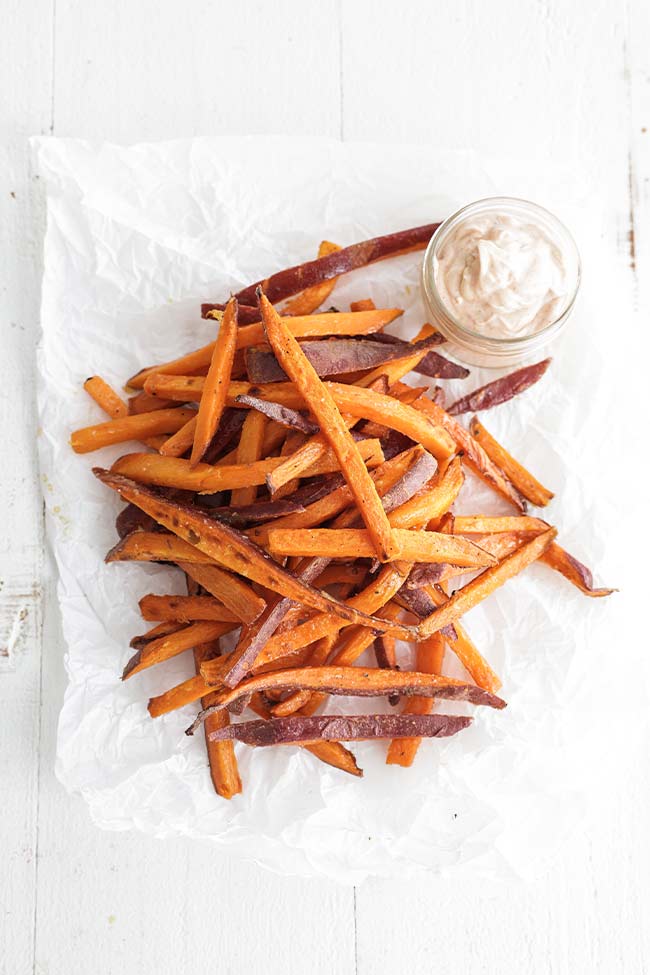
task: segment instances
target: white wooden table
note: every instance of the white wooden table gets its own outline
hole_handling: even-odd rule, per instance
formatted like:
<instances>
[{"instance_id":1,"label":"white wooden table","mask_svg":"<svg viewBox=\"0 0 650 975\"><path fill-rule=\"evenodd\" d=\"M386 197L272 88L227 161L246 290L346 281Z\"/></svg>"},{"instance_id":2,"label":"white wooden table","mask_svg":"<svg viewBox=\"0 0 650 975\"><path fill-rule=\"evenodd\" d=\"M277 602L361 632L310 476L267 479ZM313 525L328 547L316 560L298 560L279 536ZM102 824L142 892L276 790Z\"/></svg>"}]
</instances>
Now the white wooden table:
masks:
<instances>
[{"instance_id":1,"label":"white wooden table","mask_svg":"<svg viewBox=\"0 0 650 975\"><path fill-rule=\"evenodd\" d=\"M630 288L639 309L650 314L650 10L646 0L529 0L464 0L456 4L411 0L400 6L387 0L251 0L175 2L171 0L2 0L0 43L0 406L4 446L0 490L4 527L0 542L0 966L3 975L156 972L411 973L635 975L650 971L650 843L647 825L650 778L644 766L562 855L548 876L523 888L420 879L415 885L369 882L355 891L324 882L276 878L253 865L227 862L212 850L182 840L158 842L139 835L102 833L91 826L83 803L66 795L53 776L56 722L64 688L63 651L52 571L44 547L41 489L35 458L34 351L37 333L44 206L40 185L30 168L26 137L40 132L126 142L202 134L285 133L417 142L566 161L600 183L609 244L630 264Z\"/></svg>"}]
</instances>

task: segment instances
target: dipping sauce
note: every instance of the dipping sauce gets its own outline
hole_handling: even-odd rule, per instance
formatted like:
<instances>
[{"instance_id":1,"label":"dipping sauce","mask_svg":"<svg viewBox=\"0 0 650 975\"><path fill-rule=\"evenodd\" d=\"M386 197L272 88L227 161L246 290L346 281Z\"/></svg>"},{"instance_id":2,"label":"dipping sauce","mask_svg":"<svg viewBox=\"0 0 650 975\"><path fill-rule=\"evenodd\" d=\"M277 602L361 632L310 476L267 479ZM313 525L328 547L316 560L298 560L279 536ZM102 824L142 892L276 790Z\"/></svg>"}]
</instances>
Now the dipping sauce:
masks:
<instances>
[{"instance_id":1,"label":"dipping sauce","mask_svg":"<svg viewBox=\"0 0 650 975\"><path fill-rule=\"evenodd\" d=\"M481 365L504 365L519 361L561 332L573 305L580 281L580 261L574 241L562 223L547 210L527 201L504 197L482 200L463 208L446 220L432 238L423 262L423 285L425 298L437 326L450 343L450 350L462 360Z\"/></svg>"},{"instance_id":2,"label":"dipping sauce","mask_svg":"<svg viewBox=\"0 0 650 975\"><path fill-rule=\"evenodd\" d=\"M540 225L521 217L495 213L477 216L461 224L452 231L434 261L435 280L441 299L461 325L485 335L501 338L508 338L537 332L555 320L561 312L568 295L566 263L560 247Z\"/></svg>"}]
</instances>

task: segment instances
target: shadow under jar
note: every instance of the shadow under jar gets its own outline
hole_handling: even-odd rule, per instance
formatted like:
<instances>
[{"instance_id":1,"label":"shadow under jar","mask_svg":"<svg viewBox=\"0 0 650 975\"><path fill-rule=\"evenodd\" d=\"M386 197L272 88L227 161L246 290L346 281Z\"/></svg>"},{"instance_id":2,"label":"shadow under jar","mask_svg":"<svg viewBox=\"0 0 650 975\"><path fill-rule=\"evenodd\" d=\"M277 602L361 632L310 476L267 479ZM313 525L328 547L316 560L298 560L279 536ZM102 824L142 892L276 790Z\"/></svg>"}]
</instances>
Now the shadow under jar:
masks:
<instances>
[{"instance_id":1,"label":"shadow under jar","mask_svg":"<svg viewBox=\"0 0 650 975\"><path fill-rule=\"evenodd\" d=\"M424 299L434 323L449 342L449 351L463 362L486 367L502 367L519 363L537 354L564 330L575 303L581 278L580 257L574 240L564 225L546 209L528 201L506 197L496 197L478 201L460 209L441 224L429 243L423 259L422 284Z\"/></svg>"}]
</instances>

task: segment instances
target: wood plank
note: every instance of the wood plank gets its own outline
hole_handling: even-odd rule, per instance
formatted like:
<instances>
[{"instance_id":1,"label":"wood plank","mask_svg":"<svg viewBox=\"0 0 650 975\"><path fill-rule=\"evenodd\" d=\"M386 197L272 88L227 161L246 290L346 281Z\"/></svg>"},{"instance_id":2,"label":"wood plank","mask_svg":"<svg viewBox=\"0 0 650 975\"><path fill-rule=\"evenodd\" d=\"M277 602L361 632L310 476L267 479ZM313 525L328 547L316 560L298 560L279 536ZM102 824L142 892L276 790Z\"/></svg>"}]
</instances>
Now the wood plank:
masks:
<instances>
[{"instance_id":1,"label":"wood plank","mask_svg":"<svg viewBox=\"0 0 650 975\"><path fill-rule=\"evenodd\" d=\"M0 146L0 319L3 328L0 358L0 427L4 433L3 472L0 481L0 509L4 513L0 547L0 780L2 784L2 823L0 827L0 972L6 975L32 970L37 854L37 829L39 757L42 567L43 560L42 503L35 456L36 430L33 365L41 269L40 256L44 211L40 188L29 166L28 136L49 130L51 103L51 0L35 0L27 6L15 0L3 5L3 28L0 32L0 88L3 110L3 128Z\"/></svg>"}]
</instances>

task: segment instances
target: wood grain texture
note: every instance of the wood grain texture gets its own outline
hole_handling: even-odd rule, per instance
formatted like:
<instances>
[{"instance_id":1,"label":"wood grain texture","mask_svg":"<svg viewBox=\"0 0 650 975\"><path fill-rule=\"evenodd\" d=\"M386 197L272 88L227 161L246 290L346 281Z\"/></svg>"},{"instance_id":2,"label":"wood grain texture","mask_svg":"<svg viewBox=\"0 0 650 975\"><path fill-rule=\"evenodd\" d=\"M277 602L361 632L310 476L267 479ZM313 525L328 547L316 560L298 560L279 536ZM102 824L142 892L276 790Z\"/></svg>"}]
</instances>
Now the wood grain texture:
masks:
<instances>
[{"instance_id":1,"label":"wood grain texture","mask_svg":"<svg viewBox=\"0 0 650 975\"><path fill-rule=\"evenodd\" d=\"M6 0L0 42L0 317L3 338L0 368L2 430L9 430L0 495L9 530L0 538L0 779L4 789L0 834L0 974L204 972L208 960L221 972L305 972L368 975L395 972L482 975L642 975L650 969L650 844L646 835L650 777L644 766L561 854L549 875L526 886L420 879L411 885L371 881L355 892L324 882L277 878L249 864L231 863L211 848L180 839L163 843L141 835L103 833L91 826L83 802L67 797L53 775L56 725L65 683L62 640L52 577L43 550L41 490L35 465L34 353L44 204L29 166L26 137L41 132L126 142L214 133L288 133L416 142L565 161L601 186L607 243L628 269L629 286L639 312L637 342L650 314L650 16L645 0L516 3L464 0L452 6L417 1L397 8L386 0L219 3L196 0L188 9L171 0L80 4L77 0Z\"/></svg>"}]
</instances>

